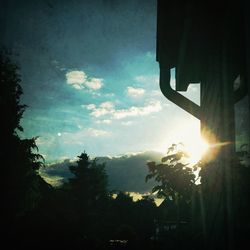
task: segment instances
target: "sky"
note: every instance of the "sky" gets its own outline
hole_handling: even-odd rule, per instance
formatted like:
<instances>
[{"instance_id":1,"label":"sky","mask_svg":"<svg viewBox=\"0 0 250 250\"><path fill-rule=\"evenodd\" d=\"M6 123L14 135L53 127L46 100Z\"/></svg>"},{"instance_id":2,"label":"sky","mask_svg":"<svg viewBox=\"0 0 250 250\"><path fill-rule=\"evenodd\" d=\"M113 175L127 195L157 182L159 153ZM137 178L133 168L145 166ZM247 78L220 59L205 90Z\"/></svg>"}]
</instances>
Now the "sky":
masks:
<instances>
[{"instance_id":1,"label":"sky","mask_svg":"<svg viewBox=\"0 0 250 250\"><path fill-rule=\"evenodd\" d=\"M12 50L13 57L20 67L20 72L23 90L22 103L28 105L22 120L24 131L20 136L27 138L38 136L37 143L40 152L45 158L47 162L52 162L75 157L85 150L91 156L113 156L150 150L165 151L173 143L189 141L199 137L199 121L166 99L160 91L159 84L159 66L156 60L156 0L93 0L89 1L79 0L64 1L54 0L41 0L31 1L9 0L1 3L0 14L1 44ZM189 86L185 95L199 104L199 84ZM174 71L172 71L172 86L174 86Z\"/></svg>"}]
</instances>

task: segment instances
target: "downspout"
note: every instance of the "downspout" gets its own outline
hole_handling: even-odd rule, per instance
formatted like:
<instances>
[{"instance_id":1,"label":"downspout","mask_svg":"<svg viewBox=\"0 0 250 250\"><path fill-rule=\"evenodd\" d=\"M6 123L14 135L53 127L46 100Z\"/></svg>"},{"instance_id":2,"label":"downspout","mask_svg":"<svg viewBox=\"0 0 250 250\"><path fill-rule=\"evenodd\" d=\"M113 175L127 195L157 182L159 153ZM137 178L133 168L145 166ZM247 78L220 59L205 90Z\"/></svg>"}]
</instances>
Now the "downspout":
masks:
<instances>
[{"instance_id":1,"label":"downspout","mask_svg":"<svg viewBox=\"0 0 250 250\"><path fill-rule=\"evenodd\" d=\"M171 87L170 82L170 69L166 67L164 67L160 65L160 87L161 91L166 98L195 117L200 120L201 116L201 113L200 106L190 100L182 95Z\"/></svg>"}]
</instances>

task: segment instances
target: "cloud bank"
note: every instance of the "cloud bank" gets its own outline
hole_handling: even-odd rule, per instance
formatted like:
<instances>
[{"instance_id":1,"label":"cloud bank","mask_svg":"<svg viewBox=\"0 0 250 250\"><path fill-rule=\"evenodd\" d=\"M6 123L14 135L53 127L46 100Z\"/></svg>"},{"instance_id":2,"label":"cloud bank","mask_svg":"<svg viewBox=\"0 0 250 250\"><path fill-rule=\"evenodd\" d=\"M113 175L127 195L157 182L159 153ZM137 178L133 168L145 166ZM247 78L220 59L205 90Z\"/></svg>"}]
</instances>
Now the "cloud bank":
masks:
<instances>
[{"instance_id":1,"label":"cloud bank","mask_svg":"<svg viewBox=\"0 0 250 250\"><path fill-rule=\"evenodd\" d=\"M150 192L155 183L154 181L145 182L145 178L148 173L148 169L146 165L147 161L154 161L159 162L163 156L161 153L151 151L130 155L125 155L118 157L96 157L98 163L106 163L106 171L108 176L109 186L109 190L118 190L132 192L139 192L141 193ZM73 174L69 171L68 167L72 165L76 165L76 163L69 160L65 160L59 163L53 164L42 170L41 174L47 181L56 186L60 185L68 179L73 177Z\"/></svg>"}]
</instances>

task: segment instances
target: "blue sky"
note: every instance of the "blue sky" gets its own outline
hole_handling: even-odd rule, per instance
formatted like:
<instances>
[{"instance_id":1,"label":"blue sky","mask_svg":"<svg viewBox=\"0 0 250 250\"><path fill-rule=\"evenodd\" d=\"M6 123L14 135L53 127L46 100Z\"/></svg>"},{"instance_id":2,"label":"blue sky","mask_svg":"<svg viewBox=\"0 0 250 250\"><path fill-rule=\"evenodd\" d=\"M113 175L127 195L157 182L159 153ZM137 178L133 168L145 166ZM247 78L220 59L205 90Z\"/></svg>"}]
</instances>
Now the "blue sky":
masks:
<instances>
[{"instance_id":1,"label":"blue sky","mask_svg":"<svg viewBox=\"0 0 250 250\"><path fill-rule=\"evenodd\" d=\"M156 31L156 0L143 1L139 0L120 1L104 0L82 1L78 0L68 1L23 1L11 0L3 6L1 15L4 21L0 27L3 35L2 43L12 49L19 64L24 94L22 101L30 107L25 111L22 123L24 130L23 137L40 136L37 141L40 151L48 162L75 157L85 150L92 156L117 155L148 150L164 150L173 142L186 141L199 136L199 121L167 100L161 93L159 87L159 66L155 59ZM199 103L199 85L191 85L188 90L187 96Z\"/></svg>"}]
</instances>

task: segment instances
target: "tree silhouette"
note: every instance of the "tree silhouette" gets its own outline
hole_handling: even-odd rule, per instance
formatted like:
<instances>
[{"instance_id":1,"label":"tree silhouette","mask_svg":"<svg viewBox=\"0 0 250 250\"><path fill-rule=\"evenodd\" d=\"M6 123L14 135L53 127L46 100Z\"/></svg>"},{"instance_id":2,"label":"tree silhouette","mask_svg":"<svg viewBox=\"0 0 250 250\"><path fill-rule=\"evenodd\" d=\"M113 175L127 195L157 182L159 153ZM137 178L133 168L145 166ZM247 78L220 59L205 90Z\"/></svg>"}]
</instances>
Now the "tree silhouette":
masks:
<instances>
[{"instance_id":1,"label":"tree silhouette","mask_svg":"<svg viewBox=\"0 0 250 250\"><path fill-rule=\"evenodd\" d=\"M165 199L160 207L159 222L164 227L164 223L176 223L176 230L172 232L170 231L163 237L167 239L163 241L169 246L175 249L183 249L184 245L188 247L189 238L191 233L191 227L187 230L183 230L181 221L191 221L191 203L194 191L197 189L195 182L196 178L193 170L185 161L188 155L183 149L180 144L173 144L169 148L166 156L162 158L162 162L158 164L154 162L148 162L147 165L150 173L146 177L146 181L153 179L160 184L153 187L152 192Z\"/></svg>"},{"instance_id":2,"label":"tree silhouette","mask_svg":"<svg viewBox=\"0 0 250 250\"><path fill-rule=\"evenodd\" d=\"M23 92L20 84L21 80L16 63L12 62L10 53L8 53L3 48L0 52L0 73L1 77L0 92L0 104L3 112L0 124L1 144L0 158L1 170L1 191L3 214L3 223L7 237L18 237L17 229L20 227L19 233L23 230L25 218L39 206L46 194L50 190L50 186L41 178L38 172L39 168L43 165L43 160L42 156L36 153L37 147L35 142L36 138L28 139L20 139L17 132L24 131L20 125L20 121L25 110L26 106L20 103L20 98Z\"/></svg>"},{"instance_id":3,"label":"tree silhouette","mask_svg":"<svg viewBox=\"0 0 250 250\"><path fill-rule=\"evenodd\" d=\"M153 193L157 193L158 196L175 200L182 197L187 200L191 199L192 192L195 185L195 175L192 168L188 166L188 163L183 163L183 158L188 156L186 152L179 148L177 144L173 144L168 150L167 156L162 158L162 163L158 164L154 162L148 162L147 165L150 173L146 176L146 181L150 180L148 179L153 179L160 184L155 186L152 190Z\"/></svg>"},{"instance_id":4,"label":"tree silhouette","mask_svg":"<svg viewBox=\"0 0 250 250\"><path fill-rule=\"evenodd\" d=\"M105 215L108 199L108 193L107 189L108 181L105 169L105 163L99 164L96 159L90 160L89 156L85 152L78 156L77 165L68 167L74 176L59 189L62 193L61 199L60 203L64 210L62 212L63 216L67 218L71 229L73 226L72 232L74 232L74 236L71 234L72 237L75 237L76 241L80 242L83 241L82 244L87 243L85 241L96 239L100 240L102 234L103 226L102 226L105 222Z\"/></svg>"},{"instance_id":5,"label":"tree silhouette","mask_svg":"<svg viewBox=\"0 0 250 250\"><path fill-rule=\"evenodd\" d=\"M107 195L107 176L105 170L105 163L98 164L96 159L90 162L89 156L85 152L78 156L77 166L69 166L70 171L74 174L74 177L69 179L69 181L66 185L74 196L78 201L83 201L87 202L90 206Z\"/></svg>"},{"instance_id":6,"label":"tree silhouette","mask_svg":"<svg viewBox=\"0 0 250 250\"><path fill-rule=\"evenodd\" d=\"M16 130L22 131L23 130L20 125L20 121L24 112L26 105L20 104L20 97L23 93L22 89L20 85L21 79L18 73L18 69L19 69L17 65L11 61L10 57L10 53L8 53L5 49L1 49L0 54L0 65L1 83L0 87L1 91L0 90L1 95L0 102L1 107L4 108L4 115L5 119L1 123L1 138L7 138L12 135L16 135Z\"/></svg>"}]
</instances>

